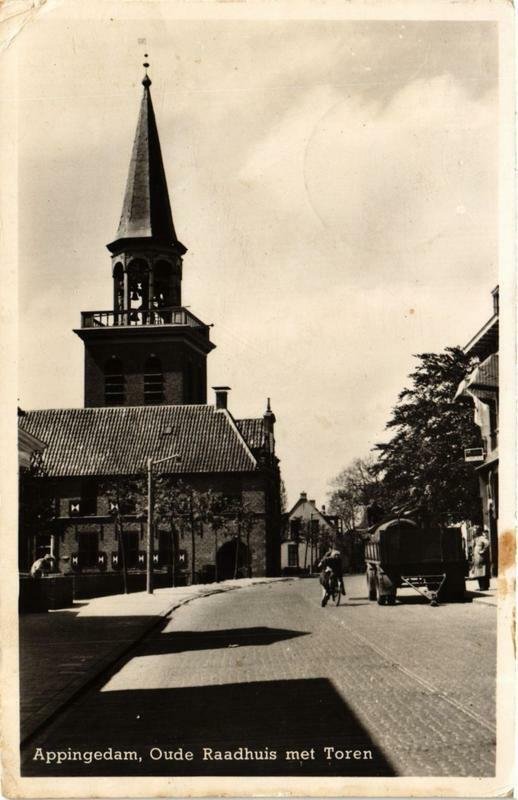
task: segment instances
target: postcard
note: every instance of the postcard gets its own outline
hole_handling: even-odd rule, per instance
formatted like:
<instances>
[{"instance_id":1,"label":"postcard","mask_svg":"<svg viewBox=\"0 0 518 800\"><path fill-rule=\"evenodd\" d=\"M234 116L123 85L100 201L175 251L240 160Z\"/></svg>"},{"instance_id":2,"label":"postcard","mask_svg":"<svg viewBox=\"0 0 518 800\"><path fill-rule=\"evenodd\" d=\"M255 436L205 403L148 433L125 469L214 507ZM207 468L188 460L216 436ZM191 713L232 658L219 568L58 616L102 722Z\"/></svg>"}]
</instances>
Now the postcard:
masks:
<instances>
[{"instance_id":1,"label":"postcard","mask_svg":"<svg viewBox=\"0 0 518 800\"><path fill-rule=\"evenodd\" d=\"M5 246L2 303L2 473L3 793L10 798L250 796L508 796L513 791L515 674L515 331L513 11L507 2L344 2L308 0L64 2L6 3L2 25L2 236Z\"/></svg>"}]
</instances>

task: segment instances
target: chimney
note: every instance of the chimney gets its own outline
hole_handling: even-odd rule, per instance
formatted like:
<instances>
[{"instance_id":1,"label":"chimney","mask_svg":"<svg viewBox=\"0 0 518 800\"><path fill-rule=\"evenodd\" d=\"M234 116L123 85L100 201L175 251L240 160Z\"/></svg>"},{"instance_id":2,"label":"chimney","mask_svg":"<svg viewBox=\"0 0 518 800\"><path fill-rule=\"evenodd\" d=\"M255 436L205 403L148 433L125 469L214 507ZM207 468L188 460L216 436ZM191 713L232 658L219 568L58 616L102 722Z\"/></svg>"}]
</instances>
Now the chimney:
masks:
<instances>
[{"instance_id":1,"label":"chimney","mask_svg":"<svg viewBox=\"0 0 518 800\"><path fill-rule=\"evenodd\" d=\"M307 493L303 491L303 492L300 493L300 499L304 501L307 501Z\"/></svg>"},{"instance_id":2,"label":"chimney","mask_svg":"<svg viewBox=\"0 0 518 800\"><path fill-rule=\"evenodd\" d=\"M310 499L309 502L312 506L316 507L316 501L314 499Z\"/></svg>"},{"instance_id":3,"label":"chimney","mask_svg":"<svg viewBox=\"0 0 518 800\"><path fill-rule=\"evenodd\" d=\"M324 505L322 505L321 511L322 509L322 514L324 514L325 516L326 510L326 506Z\"/></svg>"},{"instance_id":4,"label":"chimney","mask_svg":"<svg viewBox=\"0 0 518 800\"><path fill-rule=\"evenodd\" d=\"M216 410L220 410L227 409L228 393L231 389L227 386L215 386L211 388L215 391L215 402Z\"/></svg>"}]
</instances>

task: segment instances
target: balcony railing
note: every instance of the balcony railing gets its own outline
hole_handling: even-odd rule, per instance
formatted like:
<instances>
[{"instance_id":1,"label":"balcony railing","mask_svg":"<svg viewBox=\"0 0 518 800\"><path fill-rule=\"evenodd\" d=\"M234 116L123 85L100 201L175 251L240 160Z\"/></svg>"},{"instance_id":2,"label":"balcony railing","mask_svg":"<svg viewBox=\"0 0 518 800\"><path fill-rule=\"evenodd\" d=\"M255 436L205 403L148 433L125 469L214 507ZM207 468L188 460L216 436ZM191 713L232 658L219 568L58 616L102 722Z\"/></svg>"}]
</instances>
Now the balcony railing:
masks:
<instances>
[{"instance_id":1,"label":"balcony railing","mask_svg":"<svg viewBox=\"0 0 518 800\"><path fill-rule=\"evenodd\" d=\"M210 328L184 307L163 307L165 308L135 309L121 311L105 310L85 311L81 313L81 328L99 328L157 326L187 326L199 329L200 332L208 336Z\"/></svg>"}]
</instances>

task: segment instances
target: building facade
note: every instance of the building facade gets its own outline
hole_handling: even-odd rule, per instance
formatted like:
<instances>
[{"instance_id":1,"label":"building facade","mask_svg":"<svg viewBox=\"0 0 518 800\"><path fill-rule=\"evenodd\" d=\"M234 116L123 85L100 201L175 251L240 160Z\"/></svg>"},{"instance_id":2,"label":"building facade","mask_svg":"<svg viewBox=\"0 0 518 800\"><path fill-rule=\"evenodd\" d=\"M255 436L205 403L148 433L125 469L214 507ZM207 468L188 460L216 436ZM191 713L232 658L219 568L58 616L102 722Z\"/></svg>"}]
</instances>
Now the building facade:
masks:
<instances>
[{"instance_id":1,"label":"building facade","mask_svg":"<svg viewBox=\"0 0 518 800\"><path fill-rule=\"evenodd\" d=\"M262 418L235 420L228 407L228 387L216 387L215 404L207 406L207 356L215 346L210 340L210 328L182 304L181 286L185 246L178 240L174 226L150 90L151 80L146 75L120 221L115 239L110 243L113 308L81 312L81 326L74 331L84 342L84 408L27 411L22 423L27 436L46 442L39 490L54 512L29 521L26 514L20 533L27 562L20 567L27 570L37 551L50 550L62 572L76 574L81 596L105 592L120 586L121 574L140 589L147 559L144 478L148 461L169 460L158 468L157 483L168 480L173 493L179 485L191 508L172 515L167 526L158 514L153 536L153 561L160 580L170 581L172 573L189 580L207 580L254 575L273 575L279 573L280 513L280 471L275 449L275 416L268 402ZM216 525L211 508L218 506L226 511ZM114 501L114 492L125 496L122 505ZM204 504L204 514L195 508Z\"/></svg>"},{"instance_id":2,"label":"building facade","mask_svg":"<svg viewBox=\"0 0 518 800\"><path fill-rule=\"evenodd\" d=\"M483 446L480 452L466 453L467 460L471 461L478 474L480 491L483 523L487 531L490 542L491 572L495 577L498 573L498 446L499 424L499 390L498 367L499 335L499 291L498 286L492 291L493 305L493 313L489 319L464 347L464 352L479 362L458 388L457 395L467 395L472 399L474 407L474 420L480 428Z\"/></svg>"},{"instance_id":3,"label":"building facade","mask_svg":"<svg viewBox=\"0 0 518 800\"><path fill-rule=\"evenodd\" d=\"M300 497L291 509L283 517L283 529L281 545L281 570L285 573L314 572L321 557L331 542L335 542L342 550L342 521L339 517L326 514L324 505L320 510L316 505L316 501L308 498L306 492L301 492Z\"/></svg>"}]
</instances>

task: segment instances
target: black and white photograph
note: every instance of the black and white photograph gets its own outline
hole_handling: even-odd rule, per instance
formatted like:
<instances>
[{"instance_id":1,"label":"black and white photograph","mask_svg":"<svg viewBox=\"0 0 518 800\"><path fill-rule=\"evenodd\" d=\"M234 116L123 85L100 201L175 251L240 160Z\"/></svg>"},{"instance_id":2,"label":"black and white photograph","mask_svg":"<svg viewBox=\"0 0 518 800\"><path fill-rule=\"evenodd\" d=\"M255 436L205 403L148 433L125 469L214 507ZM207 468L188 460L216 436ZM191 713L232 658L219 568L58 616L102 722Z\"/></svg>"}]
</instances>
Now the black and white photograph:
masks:
<instances>
[{"instance_id":1,"label":"black and white photograph","mask_svg":"<svg viewBox=\"0 0 518 800\"><path fill-rule=\"evenodd\" d=\"M513 790L515 503L515 314L512 8L502 3L223 2L66 2L13 10L3 34L2 104L7 120L2 170L8 208L1 218L9 239L2 319L5 476L2 480L4 694L3 792L7 797L310 796L499 796Z\"/></svg>"}]
</instances>

